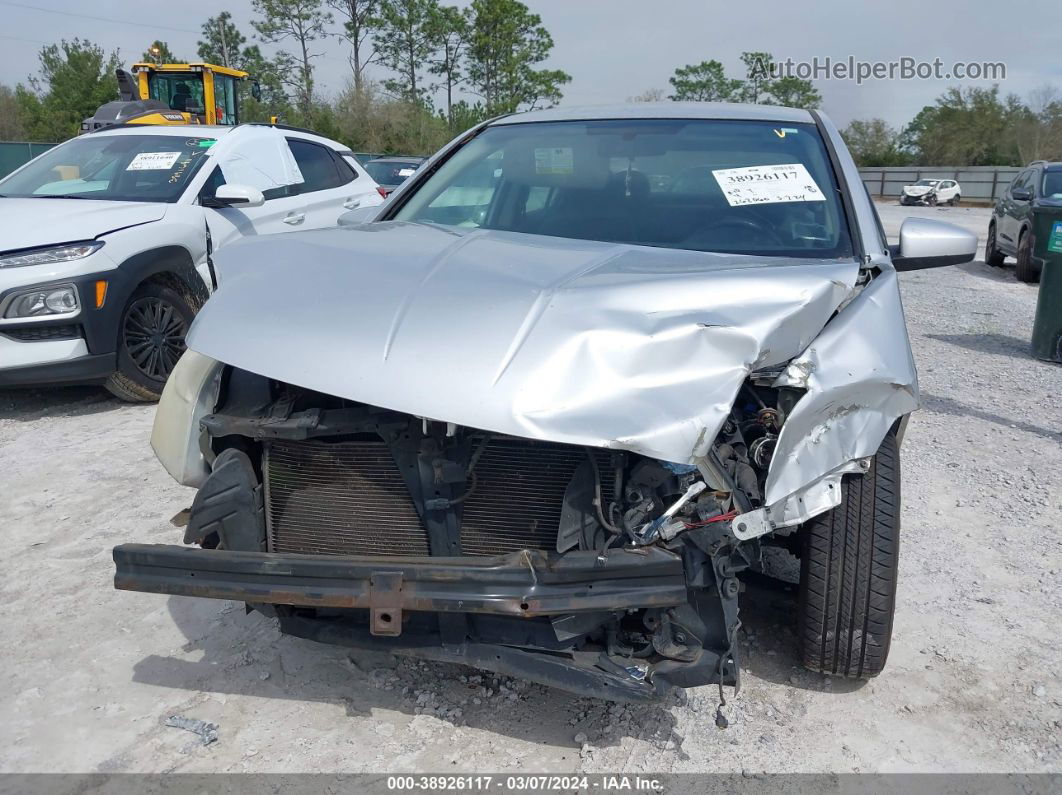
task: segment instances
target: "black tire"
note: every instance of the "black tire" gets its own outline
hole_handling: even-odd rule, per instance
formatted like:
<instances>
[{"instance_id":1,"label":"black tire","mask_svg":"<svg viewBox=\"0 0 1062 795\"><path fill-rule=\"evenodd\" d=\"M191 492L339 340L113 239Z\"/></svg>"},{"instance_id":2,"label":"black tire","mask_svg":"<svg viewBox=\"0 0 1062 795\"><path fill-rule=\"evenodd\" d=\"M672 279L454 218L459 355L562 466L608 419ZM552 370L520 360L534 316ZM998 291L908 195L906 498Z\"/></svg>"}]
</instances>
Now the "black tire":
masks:
<instances>
[{"instance_id":1,"label":"black tire","mask_svg":"<svg viewBox=\"0 0 1062 795\"><path fill-rule=\"evenodd\" d=\"M959 194L954 195L948 202L950 206L958 206L961 198Z\"/></svg>"},{"instance_id":2,"label":"black tire","mask_svg":"<svg viewBox=\"0 0 1062 795\"><path fill-rule=\"evenodd\" d=\"M158 400L169 375L185 348L184 338L196 313L189 298L171 287L160 283L143 284L130 299L123 312L118 334L118 370L110 376L104 386L115 396L129 402L152 402Z\"/></svg>"},{"instance_id":3,"label":"black tire","mask_svg":"<svg viewBox=\"0 0 1062 795\"><path fill-rule=\"evenodd\" d=\"M990 266L995 267L1002 267L1004 263L1005 257L1003 253L999 251L996 241L996 226L993 222L989 227L986 242L985 262Z\"/></svg>"},{"instance_id":4,"label":"black tire","mask_svg":"<svg viewBox=\"0 0 1062 795\"><path fill-rule=\"evenodd\" d=\"M1040 271L1033 262L1032 253L1032 236L1027 232L1023 232L1019 242L1016 258L1015 277L1023 283L1038 283L1040 279Z\"/></svg>"},{"instance_id":5,"label":"black tire","mask_svg":"<svg viewBox=\"0 0 1062 795\"><path fill-rule=\"evenodd\" d=\"M810 670L853 679L866 679L877 675L884 669L890 646L896 595L900 531L900 470L897 441L891 433L886 436L866 474L844 476L842 484L842 501L836 508L810 521L803 529L804 539L799 597L801 658L804 666Z\"/></svg>"},{"instance_id":6,"label":"black tire","mask_svg":"<svg viewBox=\"0 0 1062 795\"><path fill-rule=\"evenodd\" d=\"M930 195L924 199L926 206L934 207L937 206L938 202L936 195Z\"/></svg>"}]
</instances>

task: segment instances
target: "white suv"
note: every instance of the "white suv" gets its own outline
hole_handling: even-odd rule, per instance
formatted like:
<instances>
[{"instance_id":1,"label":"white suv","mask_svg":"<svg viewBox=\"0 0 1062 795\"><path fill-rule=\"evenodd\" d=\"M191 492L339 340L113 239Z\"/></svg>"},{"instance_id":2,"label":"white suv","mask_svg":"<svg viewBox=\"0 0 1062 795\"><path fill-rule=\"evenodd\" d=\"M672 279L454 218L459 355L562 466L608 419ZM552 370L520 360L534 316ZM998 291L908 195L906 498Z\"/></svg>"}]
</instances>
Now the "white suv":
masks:
<instances>
[{"instance_id":1,"label":"white suv","mask_svg":"<svg viewBox=\"0 0 1062 795\"><path fill-rule=\"evenodd\" d=\"M115 395L131 401L155 400L184 349L184 336L196 312L218 284L211 252L243 237L333 226L348 209L383 203L379 188L342 144L301 130L263 125L230 127L176 126L109 128L62 143L0 181L0 387L45 384L102 383Z\"/></svg>"}]
</instances>

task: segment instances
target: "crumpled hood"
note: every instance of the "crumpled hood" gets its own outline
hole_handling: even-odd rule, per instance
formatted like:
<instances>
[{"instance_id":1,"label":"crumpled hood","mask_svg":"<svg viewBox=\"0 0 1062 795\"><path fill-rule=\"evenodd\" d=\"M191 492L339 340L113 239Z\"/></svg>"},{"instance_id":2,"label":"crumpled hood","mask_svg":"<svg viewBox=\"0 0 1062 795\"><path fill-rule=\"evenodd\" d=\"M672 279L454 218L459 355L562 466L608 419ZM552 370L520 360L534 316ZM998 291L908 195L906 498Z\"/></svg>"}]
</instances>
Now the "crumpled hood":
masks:
<instances>
[{"instance_id":1,"label":"crumpled hood","mask_svg":"<svg viewBox=\"0 0 1062 795\"><path fill-rule=\"evenodd\" d=\"M915 196L920 196L926 194L931 190L935 190L935 187L931 186L920 186L913 185L909 186L904 186L903 190L906 195Z\"/></svg>"},{"instance_id":2,"label":"crumpled hood","mask_svg":"<svg viewBox=\"0 0 1062 795\"><path fill-rule=\"evenodd\" d=\"M562 239L496 231L450 229L389 222L245 240L215 254L221 287L201 311L187 339L190 348L215 359L272 378L373 405L496 432L571 443L622 448L675 462L689 462L707 452L749 371L784 363L805 349L851 292L859 269L855 261L755 258Z\"/></svg>"},{"instance_id":3,"label":"crumpled hood","mask_svg":"<svg viewBox=\"0 0 1062 795\"><path fill-rule=\"evenodd\" d=\"M166 203L42 198L0 198L0 252L94 239L103 234L124 228L160 220L164 217L167 207Z\"/></svg>"}]
</instances>

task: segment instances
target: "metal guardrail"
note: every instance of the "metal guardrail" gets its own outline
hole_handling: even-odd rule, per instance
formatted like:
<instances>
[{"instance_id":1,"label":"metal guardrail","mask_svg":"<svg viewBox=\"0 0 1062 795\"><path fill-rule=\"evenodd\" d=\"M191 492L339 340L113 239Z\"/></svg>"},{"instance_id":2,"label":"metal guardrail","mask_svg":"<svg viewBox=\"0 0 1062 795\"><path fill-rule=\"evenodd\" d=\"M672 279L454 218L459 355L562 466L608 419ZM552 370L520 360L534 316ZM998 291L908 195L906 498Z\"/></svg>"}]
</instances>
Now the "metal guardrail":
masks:
<instances>
[{"instance_id":1,"label":"metal guardrail","mask_svg":"<svg viewBox=\"0 0 1062 795\"><path fill-rule=\"evenodd\" d=\"M990 201L1000 197L1014 178L1024 167L913 167L871 167L859 169L860 176L872 196L899 197L903 187L923 179L954 179L960 184L962 198Z\"/></svg>"},{"instance_id":2,"label":"metal guardrail","mask_svg":"<svg viewBox=\"0 0 1062 795\"><path fill-rule=\"evenodd\" d=\"M26 142L0 142L0 177L5 176L57 144L54 143Z\"/></svg>"}]
</instances>

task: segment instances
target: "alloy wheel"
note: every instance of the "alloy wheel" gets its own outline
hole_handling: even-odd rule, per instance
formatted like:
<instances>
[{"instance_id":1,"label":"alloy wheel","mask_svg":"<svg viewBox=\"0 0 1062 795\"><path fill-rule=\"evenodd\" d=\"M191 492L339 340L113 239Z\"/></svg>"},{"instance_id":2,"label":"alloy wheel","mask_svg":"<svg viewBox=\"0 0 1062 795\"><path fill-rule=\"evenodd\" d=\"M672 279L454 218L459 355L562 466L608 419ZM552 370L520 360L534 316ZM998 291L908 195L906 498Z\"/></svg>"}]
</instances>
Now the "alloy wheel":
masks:
<instances>
[{"instance_id":1,"label":"alloy wheel","mask_svg":"<svg viewBox=\"0 0 1062 795\"><path fill-rule=\"evenodd\" d=\"M123 331L123 342L132 361L139 371L148 377L157 381L165 381L185 349L186 322L178 310L165 300L155 297L144 297L133 302L127 311Z\"/></svg>"}]
</instances>

